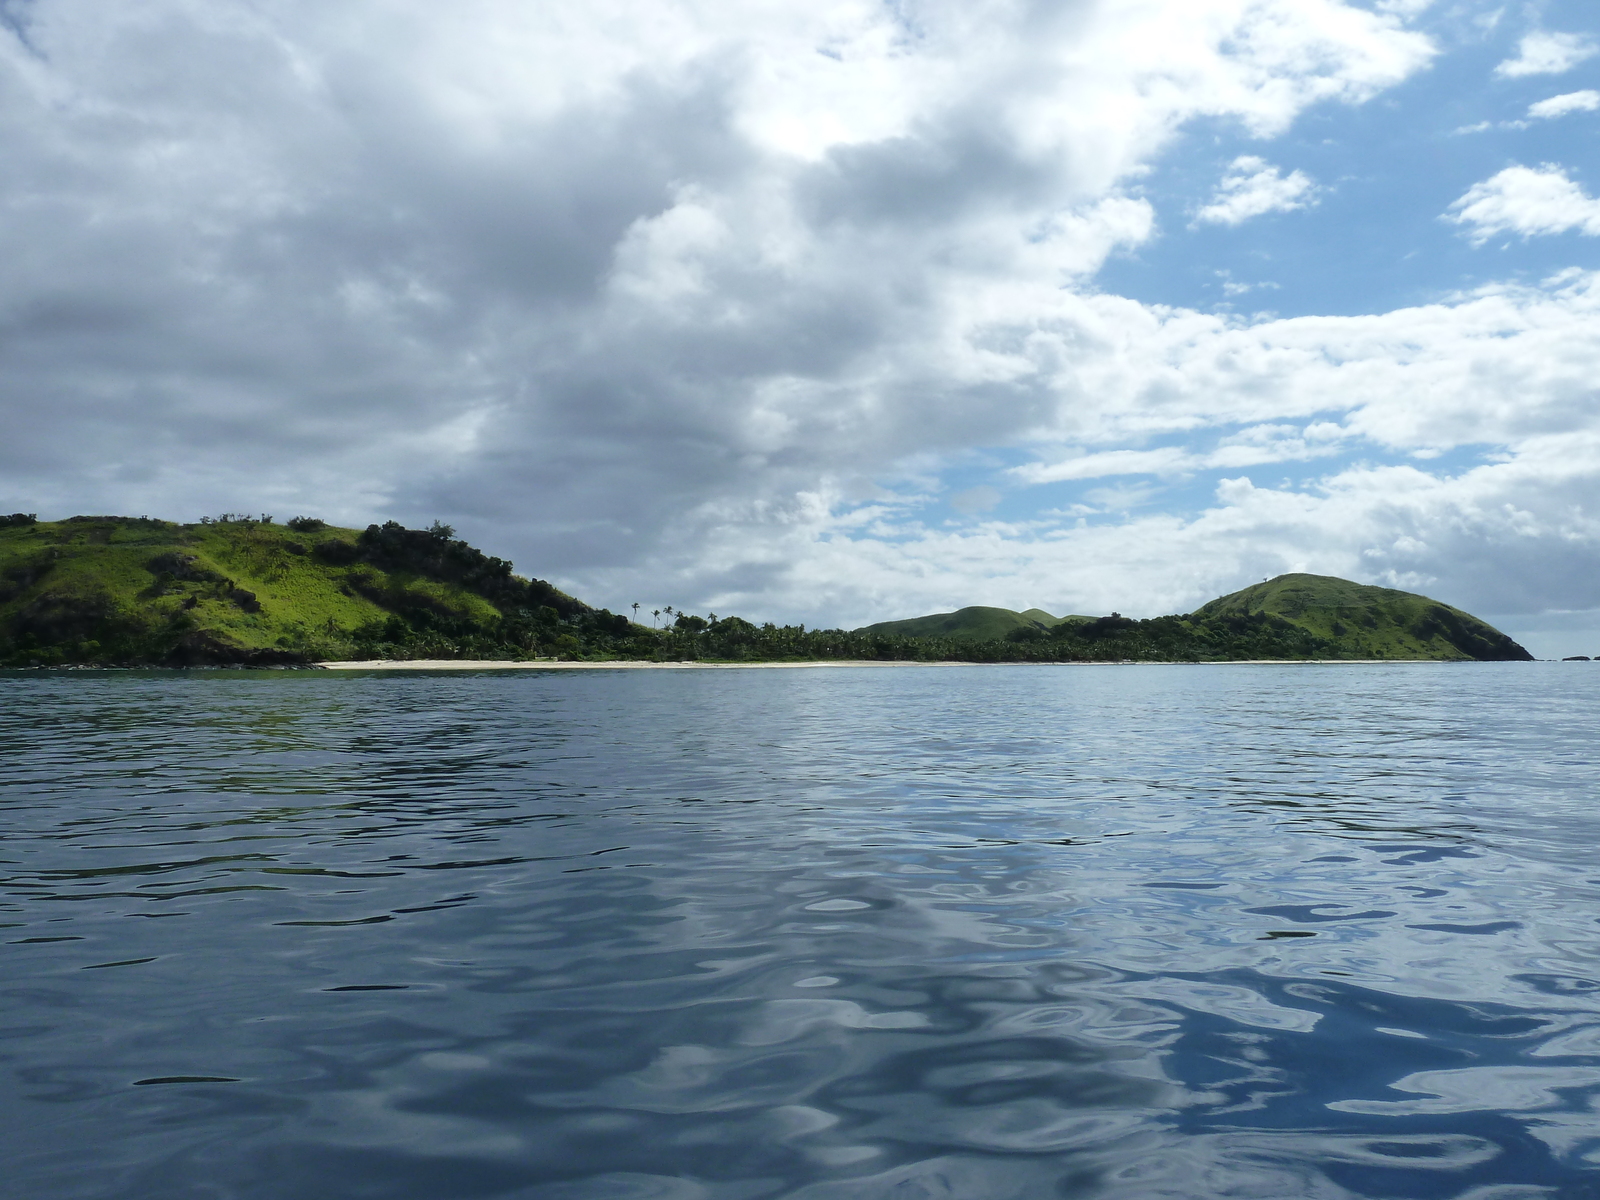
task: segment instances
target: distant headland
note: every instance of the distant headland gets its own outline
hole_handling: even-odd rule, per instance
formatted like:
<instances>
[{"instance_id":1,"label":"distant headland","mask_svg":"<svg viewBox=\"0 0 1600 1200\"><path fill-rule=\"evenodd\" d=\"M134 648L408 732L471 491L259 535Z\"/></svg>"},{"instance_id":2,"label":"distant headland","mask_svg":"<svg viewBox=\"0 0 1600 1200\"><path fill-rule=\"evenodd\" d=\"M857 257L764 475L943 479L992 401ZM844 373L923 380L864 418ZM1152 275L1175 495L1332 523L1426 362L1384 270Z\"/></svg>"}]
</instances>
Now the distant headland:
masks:
<instances>
[{"instance_id":1,"label":"distant headland","mask_svg":"<svg viewBox=\"0 0 1600 1200\"><path fill-rule=\"evenodd\" d=\"M1287 574L1212 601L1191 613L1138 620L1115 613L1098 617L980 607L845 630L773 625L666 610L662 628L588 605L541 580L518 576L509 562L479 552L440 523L421 531L390 522L356 531L302 516L285 522L228 514L186 525L146 517L82 516L50 523L17 513L0 517L0 666L293 666L340 660L798 663L807 661L1116 662L1211 662L1277 660L1529 660L1529 652L1498 630L1465 612L1419 595L1310 574Z\"/></svg>"}]
</instances>

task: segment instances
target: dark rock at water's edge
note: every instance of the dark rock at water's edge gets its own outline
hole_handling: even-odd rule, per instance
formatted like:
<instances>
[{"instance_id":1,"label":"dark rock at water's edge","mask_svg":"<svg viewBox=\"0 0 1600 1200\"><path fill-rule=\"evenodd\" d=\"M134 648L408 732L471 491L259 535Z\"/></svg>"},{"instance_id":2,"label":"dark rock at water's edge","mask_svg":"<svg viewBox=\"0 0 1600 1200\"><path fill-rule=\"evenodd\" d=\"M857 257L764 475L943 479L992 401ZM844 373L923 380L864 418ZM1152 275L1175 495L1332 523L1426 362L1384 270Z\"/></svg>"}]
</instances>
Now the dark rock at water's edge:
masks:
<instances>
[{"instance_id":1,"label":"dark rock at water's edge","mask_svg":"<svg viewBox=\"0 0 1600 1200\"><path fill-rule=\"evenodd\" d=\"M1564 657L1561 661L1592 661L1590 657L1591 656L1579 655Z\"/></svg>"}]
</instances>

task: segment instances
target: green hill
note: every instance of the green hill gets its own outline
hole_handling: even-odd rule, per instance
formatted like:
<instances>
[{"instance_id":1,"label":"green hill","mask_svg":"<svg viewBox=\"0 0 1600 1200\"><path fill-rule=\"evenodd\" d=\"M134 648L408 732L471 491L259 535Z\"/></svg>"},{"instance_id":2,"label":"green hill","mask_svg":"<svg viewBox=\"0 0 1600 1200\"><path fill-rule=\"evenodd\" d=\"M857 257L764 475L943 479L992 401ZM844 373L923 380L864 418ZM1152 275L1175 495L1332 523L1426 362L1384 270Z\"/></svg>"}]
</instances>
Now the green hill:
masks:
<instances>
[{"instance_id":1,"label":"green hill","mask_svg":"<svg viewBox=\"0 0 1600 1200\"><path fill-rule=\"evenodd\" d=\"M1261 615L1277 618L1335 644L1352 657L1501 660L1530 658L1525 650L1501 632L1470 614L1420 595L1324 576L1293 572L1211 601L1190 615L1197 622L1222 622Z\"/></svg>"},{"instance_id":2,"label":"green hill","mask_svg":"<svg viewBox=\"0 0 1600 1200\"><path fill-rule=\"evenodd\" d=\"M1018 613L1003 609L979 607L868 626L859 633L977 647L1001 640L1019 648L1015 652L992 651L990 657L1023 657L1057 661L1221 661L1247 659L1365 659L1524 660L1531 658L1525 649L1486 623L1462 611L1423 596L1322 576L1291 573L1212 601L1188 615L1135 620L1115 614L1105 618L1055 617L1037 608Z\"/></svg>"},{"instance_id":3,"label":"green hill","mask_svg":"<svg viewBox=\"0 0 1600 1200\"><path fill-rule=\"evenodd\" d=\"M751 661L836 659L1010 661L1224 661L1246 659L1527 659L1527 652L1500 632L1464 612L1417 595L1314 575L1288 575L1218 599L1187 615L1135 620L1116 615L1094 618L978 606L850 631L764 624L664 610L671 624L651 629L580 601L544 582L515 575L510 563L475 550L445 526L413 531L393 522L356 531L301 517L287 523L231 516L185 525L142 517L87 516L46 523L18 514L0 518L0 666L105 665L302 664L321 660L451 658L494 659L562 658Z\"/></svg>"},{"instance_id":4,"label":"green hill","mask_svg":"<svg viewBox=\"0 0 1600 1200\"><path fill-rule=\"evenodd\" d=\"M1062 623L1077 622L1087 622L1095 619L1088 616L1071 614L1060 617L1055 617L1041 609L1034 608L1022 612L1021 616L1046 627L1053 627Z\"/></svg>"},{"instance_id":5,"label":"green hill","mask_svg":"<svg viewBox=\"0 0 1600 1200\"><path fill-rule=\"evenodd\" d=\"M635 629L625 618L594 610L546 583L513 575L510 563L481 554L444 527L412 531L392 522L358 531L300 517L286 525L232 516L185 525L146 518L79 517L42 523L20 514L0 519L0 665L73 663L272 664L335 658L480 654L494 658L521 651L577 649L584 640L627 638Z\"/></svg>"},{"instance_id":6,"label":"green hill","mask_svg":"<svg viewBox=\"0 0 1600 1200\"><path fill-rule=\"evenodd\" d=\"M1057 620L1037 609L1023 615L1000 607L970 606L956 611L869 625L859 632L870 634L917 638L937 637L970 641L1001 640L1015 630L1027 628L1047 628Z\"/></svg>"},{"instance_id":7,"label":"green hill","mask_svg":"<svg viewBox=\"0 0 1600 1200\"><path fill-rule=\"evenodd\" d=\"M1034 629L1047 630L1065 622L1087 622L1093 618L1075 615L1056 617L1036 607L1019 613L1007 609L984 606L970 606L953 612L872 624L858 631L865 634L918 638L941 638L976 642L1005 639L1016 631Z\"/></svg>"}]
</instances>

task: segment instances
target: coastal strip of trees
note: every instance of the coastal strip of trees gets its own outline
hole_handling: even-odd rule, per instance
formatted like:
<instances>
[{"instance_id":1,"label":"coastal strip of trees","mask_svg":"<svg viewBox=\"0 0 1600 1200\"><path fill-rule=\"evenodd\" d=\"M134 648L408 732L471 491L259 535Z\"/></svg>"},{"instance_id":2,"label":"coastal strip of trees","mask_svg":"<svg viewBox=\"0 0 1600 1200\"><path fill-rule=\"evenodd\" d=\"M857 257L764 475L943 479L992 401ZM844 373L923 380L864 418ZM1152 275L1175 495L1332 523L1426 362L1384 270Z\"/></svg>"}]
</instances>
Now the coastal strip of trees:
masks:
<instances>
[{"instance_id":1,"label":"coastal strip of trees","mask_svg":"<svg viewBox=\"0 0 1600 1200\"><path fill-rule=\"evenodd\" d=\"M892 661L1037 662L1189 662L1407 657L1442 640L1447 657L1527 658L1527 652L1494 629L1425 598L1367 588L1402 600L1330 622L1291 620L1304 614L1218 600L1190 614L1134 619L1118 615L1026 625L995 637L912 636L880 626L849 630L751 622L738 617L651 609L650 624L586 604L542 580L517 576L509 561L482 553L441 523L415 530L391 521L356 532L298 516L279 526L270 518L225 513L186 527L145 517L76 517L39 528L34 513L0 515L1 539L16 547L0 564L0 667L79 665L296 665L319 661L449 659L695 662Z\"/></svg>"},{"instance_id":2,"label":"coastal strip of trees","mask_svg":"<svg viewBox=\"0 0 1600 1200\"><path fill-rule=\"evenodd\" d=\"M1138 620L1118 616L1038 630L1017 630L1004 639L984 641L903 636L835 629L809 629L802 625L755 624L737 617L706 617L679 612L666 628L645 628L605 609L561 613L549 606L511 611L493 628L467 628L426 612L397 617L355 631L353 649L359 658L471 658L494 659L542 657L644 661L698 661L731 662L839 660L850 661L1084 662L1130 661L1195 662L1264 658L1291 659L1348 657L1348 649L1267 613L1201 621L1175 616Z\"/></svg>"}]
</instances>

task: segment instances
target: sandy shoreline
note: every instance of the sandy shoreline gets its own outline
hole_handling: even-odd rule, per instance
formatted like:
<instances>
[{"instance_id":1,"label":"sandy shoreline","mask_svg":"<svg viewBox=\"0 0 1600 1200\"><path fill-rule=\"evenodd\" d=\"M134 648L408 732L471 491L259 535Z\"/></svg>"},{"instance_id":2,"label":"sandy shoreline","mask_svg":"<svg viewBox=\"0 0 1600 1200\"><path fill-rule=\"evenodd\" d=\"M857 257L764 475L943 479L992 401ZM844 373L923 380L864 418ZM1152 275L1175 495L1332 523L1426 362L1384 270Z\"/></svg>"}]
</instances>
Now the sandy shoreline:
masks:
<instances>
[{"instance_id":1,"label":"sandy shoreline","mask_svg":"<svg viewBox=\"0 0 1600 1200\"><path fill-rule=\"evenodd\" d=\"M851 667L952 666L991 665L962 662L936 662L845 660L729 663L690 661L666 662L626 660L622 661L590 662L551 660L517 661L489 660L369 660L371 661L321 662L312 665L327 670L423 670L427 671L476 670L656 670Z\"/></svg>"},{"instance_id":2,"label":"sandy shoreline","mask_svg":"<svg viewBox=\"0 0 1600 1200\"><path fill-rule=\"evenodd\" d=\"M1208 663L1135 662L1018 662L984 663L962 661L852 660L830 660L787 662L715 663L692 661L673 662L635 661L587 662L548 660L524 661L481 660L408 660L329 661L312 664L319 669L352 671L555 670L717 670L829 668L907 668L1002 666L1035 667L1245 665L1388 665L1417 663L1442 664L1442 660L1346 659L1337 660L1236 660Z\"/></svg>"}]
</instances>

